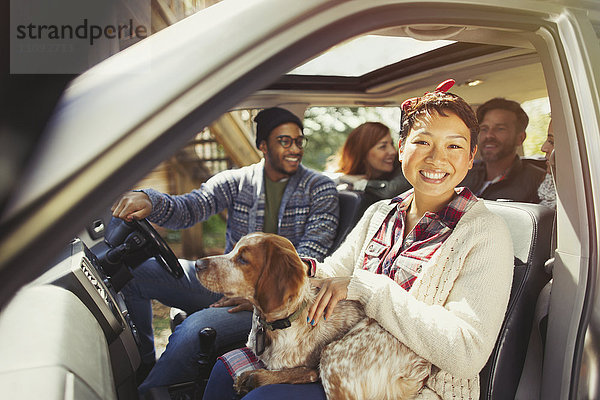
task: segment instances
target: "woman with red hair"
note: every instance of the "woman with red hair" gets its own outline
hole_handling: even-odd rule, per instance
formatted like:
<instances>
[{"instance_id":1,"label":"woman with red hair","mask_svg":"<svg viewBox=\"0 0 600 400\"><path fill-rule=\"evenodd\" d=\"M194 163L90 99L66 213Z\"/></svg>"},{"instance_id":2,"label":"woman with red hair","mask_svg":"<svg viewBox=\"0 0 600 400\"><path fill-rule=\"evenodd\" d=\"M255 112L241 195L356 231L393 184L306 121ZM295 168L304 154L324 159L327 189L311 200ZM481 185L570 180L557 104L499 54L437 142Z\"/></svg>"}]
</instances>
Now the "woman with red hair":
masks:
<instances>
[{"instance_id":1,"label":"woman with red hair","mask_svg":"<svg viewBox=\"0 0 600 400\"><path fill-rule=\"evenodd\" d=\"M338 190L351 190L364 191L373 197L372 201L387 198L391 198L411 188L410 184L404 177L399 163L397 150L392 139L390 129L384 124L377 122L366 122L354 129L347 138L337 157L333 161L337 161L335 168L337 173L332 176L338 185Z\"/></svg>"}]
</instances>

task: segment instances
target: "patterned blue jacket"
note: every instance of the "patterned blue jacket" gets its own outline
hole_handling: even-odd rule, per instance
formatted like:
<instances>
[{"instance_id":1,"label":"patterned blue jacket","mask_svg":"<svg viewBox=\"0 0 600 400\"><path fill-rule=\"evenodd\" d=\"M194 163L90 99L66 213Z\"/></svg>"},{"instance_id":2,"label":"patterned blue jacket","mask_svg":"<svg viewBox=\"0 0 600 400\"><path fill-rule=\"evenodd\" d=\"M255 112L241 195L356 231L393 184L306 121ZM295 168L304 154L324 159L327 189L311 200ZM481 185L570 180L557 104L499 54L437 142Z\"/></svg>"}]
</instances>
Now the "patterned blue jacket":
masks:
<instances>
[{"instance_id":1,"label":"patterned blue jacket","mask_svg":"<svg viewBox=\"0 0 600 400\"><path fill-rule=\"evenodd\" d=\"M167 195L152 189L143 190L150 198L153 205L153 210L148 219L156 224L172 229L180 229L192 226L227 208L228 210L226 241L226 252L230 251L241 237L249 233L263 230L265 201L264 184L264 159L258 163L238 169L220 172L192 192L181 195ZM333 181L321 174L306 168L301 165L295 174L290 177L282 198L278 219L278 234L287 238L292 242L301 256L313 257L322 260L332 246L338 226L339 210L337 192Z\"/></svg>"}]
</instances>

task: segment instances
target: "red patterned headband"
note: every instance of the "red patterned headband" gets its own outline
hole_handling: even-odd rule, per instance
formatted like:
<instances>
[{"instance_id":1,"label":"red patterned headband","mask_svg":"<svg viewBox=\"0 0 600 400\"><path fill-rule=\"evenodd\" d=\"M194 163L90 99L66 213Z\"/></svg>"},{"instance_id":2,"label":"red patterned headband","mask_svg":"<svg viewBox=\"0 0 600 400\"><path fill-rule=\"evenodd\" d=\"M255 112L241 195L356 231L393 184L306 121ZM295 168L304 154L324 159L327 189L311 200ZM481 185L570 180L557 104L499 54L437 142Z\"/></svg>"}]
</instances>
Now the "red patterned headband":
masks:
<instances>
[{"instance_id":1,"label":"red patterned headband","mask_svg":"<svg viewBox=\"0 0 600 400\"><path fill-rule=\"evenodd\" d=\"M435 92L441 92L446 93L455 84L455 80L453 79L448 79L439 84L434 91ZM420 97L414 97L404 101L401 105L402 110L406 112L406 111L420 99ZM424 93L428 95L429 92Z\"/></svg>"}]
</instances>

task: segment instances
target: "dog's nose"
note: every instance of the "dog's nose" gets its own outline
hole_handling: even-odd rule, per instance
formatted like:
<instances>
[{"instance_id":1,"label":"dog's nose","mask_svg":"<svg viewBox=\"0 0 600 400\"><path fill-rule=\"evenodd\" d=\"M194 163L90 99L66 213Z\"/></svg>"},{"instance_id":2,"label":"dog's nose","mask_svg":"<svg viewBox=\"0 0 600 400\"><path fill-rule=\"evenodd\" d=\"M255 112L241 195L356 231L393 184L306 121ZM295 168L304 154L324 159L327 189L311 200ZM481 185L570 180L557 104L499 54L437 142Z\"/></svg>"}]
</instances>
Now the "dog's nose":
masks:
<instances>
[{"instance_id":1,"label":"dog's nose","mask_svg":"<svg viewBox=\"0 0 600 400\"><path fill-rule=\"evenodd\" d=\"M199 272L207 268L208 267L208 263L207 260L203 259L197 259L195 263L195 268L196 272Z\"/></svg>"}]
</instances>

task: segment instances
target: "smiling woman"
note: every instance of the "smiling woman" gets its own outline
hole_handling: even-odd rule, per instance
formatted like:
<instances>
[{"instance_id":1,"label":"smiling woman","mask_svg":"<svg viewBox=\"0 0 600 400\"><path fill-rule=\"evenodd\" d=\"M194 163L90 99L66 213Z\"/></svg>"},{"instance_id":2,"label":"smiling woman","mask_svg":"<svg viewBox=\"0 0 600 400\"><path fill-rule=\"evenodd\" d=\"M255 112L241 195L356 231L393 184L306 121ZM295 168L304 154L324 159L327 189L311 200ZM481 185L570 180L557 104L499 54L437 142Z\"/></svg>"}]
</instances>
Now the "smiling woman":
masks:
<instances>
[{"instance_id":1,"label":"smiling woman","mask_svg":"<svg viewBox=\"0 0 600 400\"><path fill-rule=\"evenodd\" d=\"M348 175L361 175L368 179L376 179L390 173L394 170L394 163L397 157L397 152L393 144L390 131L388 127L381 123L375 122L368 122L359 126L350 133L341 150L341 155L338 164L338 171Z\"/></svg>"},{"instance_id":2,"label":"smiling woman","mask_svg":"<svg viewBox=\"0 0 600 400\"><path fill-rule=\"evenodd\" d=\"M330 174L337 184L338 190L346 190L365 191L368 197L364 200L367 205L381 198L391 198L409 189L410 185L403 176L398 160L398 153L392 139L390 129L385 125L379 122L367 122L360 125L349 134L338 155L332 158L331 162L337 173Z\"/></svg>"},{"instance_id":3,"label":"smiling woman","mask_svg":"<svg viewBox=\"0 0 600 400\"><path fill-rule=\"evenodd\" d=\"M502 323L509 298L513 267L512 245L507 226L466 188L456 188L472 165L479 127L472 109L461 97L445 92L446 88L414 99L403 107L406 115L401 131L402 145L401 149L402 169L415 191L408 191L392 200L383 200L370 207L339 249L316 267L312 284L319 289L313 304L309 307L307 321L313 326L330 323L334 310L340 301L351 300L362 304L368 318L366 323L360 323L341 339L327 346L321 355L320 376L322 383L289 385L285 389L287 398L343 399L394 398L402 397L402 387L409 382L420 388L417 399L477 398L479 394L478 374L488 359ZM204 399L231 399L233 381L228 375L236 376L240 369L257 368L232 364L239 352L231 352L222 357L213 370ZM398 349L406 345L428 364L429 377L410 380L418 365L403 365ZM251 391L244 399L279 399L281 389L276 385L266 385ZM460 393L453 391L453 387L463 388ZM282 383L290 383L281 373ZM261 386L257 377L252 383Z\"/></svg>"},{"instance_id":4,"label":"smiling woman","mask_svg":"<svg viewBox=\"0 0 600 400\"><path fill-rule=\"evenodd\" d=\"M456 106L441 108L431 106L426 110L408 116L405 121L401 135L401 144L400 151L402 163L402 168L407 179L412 183L415 190L434 212L436 207L442 207L453 197L456 186L462 181L473 164L476 147L478 128L477 121L468 117L470 109L465 110L462 103L449 103L458 104L463 107ZM470 127L465 124L465 119L470 123Z\"/></svg>"},{"instance_id":5,"label":"smiling woman","mask_svg":"<svg viewBox=\"0 0 600 400\"><path fill-rule=\"evenodd\" d=\"M431 115L424 117L414 125L410 135L403 142L401 149L402 166L405 176L413 185L415 192L435 203L443 204L451 199L454 195L454 189L462 180L473 164L474 153L469 149L470 135L469 129L456 114L452 113L444 115L435 112Z\"/></svg>"}]
</instances>

